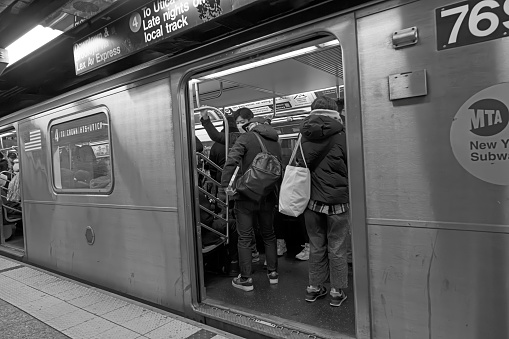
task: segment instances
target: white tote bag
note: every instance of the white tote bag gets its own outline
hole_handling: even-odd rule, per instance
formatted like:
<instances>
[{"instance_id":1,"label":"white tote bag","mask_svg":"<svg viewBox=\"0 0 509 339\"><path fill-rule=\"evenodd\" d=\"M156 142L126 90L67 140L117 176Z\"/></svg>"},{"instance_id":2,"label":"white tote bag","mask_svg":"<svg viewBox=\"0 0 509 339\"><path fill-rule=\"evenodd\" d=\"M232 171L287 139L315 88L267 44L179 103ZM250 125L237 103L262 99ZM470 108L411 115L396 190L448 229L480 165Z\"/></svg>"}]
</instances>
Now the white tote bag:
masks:
<instances>
[{"instance_id":1,"label":"white tote bag","mask_svg":"<svg viewBox=\"0 0 509 339\"><path fill-rule=\"evenodd\" d=\"M306 163L301 144L301 135L300 135L285 171L279 197L279 212L286 215L296 217L304 212L309 202L311 190L311 175ZM301 167L291 166L296 155L297 149L300 149L305 167Z\"/></svg>"}]
</instances>

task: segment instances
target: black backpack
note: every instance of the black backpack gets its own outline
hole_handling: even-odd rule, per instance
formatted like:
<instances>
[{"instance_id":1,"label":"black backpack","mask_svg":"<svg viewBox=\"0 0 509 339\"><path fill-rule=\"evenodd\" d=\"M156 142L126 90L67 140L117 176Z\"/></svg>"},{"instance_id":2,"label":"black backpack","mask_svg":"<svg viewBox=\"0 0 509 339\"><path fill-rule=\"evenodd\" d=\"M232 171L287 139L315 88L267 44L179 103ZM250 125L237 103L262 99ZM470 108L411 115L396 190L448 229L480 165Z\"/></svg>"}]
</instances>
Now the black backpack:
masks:
<instances>
[{"instance_id":1,"label":"black backpack","mask_svg":"<svg viewBox=\"0 0 509 339\"><path fill-rule=\"evenodd\" d=\"M236 191L252 200L258 201L273 192L276 188L281 179L282 171L282 165L278 158L268 152L259 135L255 132L253 132L260 144L262 151L256 155L247 171L237 180L236 187Z\"/></svg>"}]
</instances>

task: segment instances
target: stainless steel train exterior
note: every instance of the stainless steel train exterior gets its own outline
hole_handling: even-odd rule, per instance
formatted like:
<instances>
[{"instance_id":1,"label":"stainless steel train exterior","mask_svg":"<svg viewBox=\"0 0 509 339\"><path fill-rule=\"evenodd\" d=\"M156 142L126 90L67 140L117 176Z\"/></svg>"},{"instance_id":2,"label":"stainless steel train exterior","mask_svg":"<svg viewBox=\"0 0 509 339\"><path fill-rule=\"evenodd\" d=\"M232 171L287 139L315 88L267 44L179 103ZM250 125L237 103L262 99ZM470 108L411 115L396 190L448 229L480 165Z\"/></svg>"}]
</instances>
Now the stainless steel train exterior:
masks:
<instances>
[{"instance_id":1,"label":"stainless steel train exterior","mask_svg":"<svg viewBox=\"0 0 509 339\"><path fill-rule=\"evenodd\" d=\"M223 321L201 303L200 274L196 244L193 138L192 102L189 98L188 81L192 75L240 60L249 56L293 44L317 34L329 33L339 40L343 50L351 199L357 338L509 338L507 263L509 259L508 198L507 188L478 179L460 166L451 149L450 130L457 111L473 95L483 89L509 81L505 57L509 52L506 39L498 39L437 52L435 10L458 1L433 0L411 1L379 1L280 32L247 41L229 41L229 47L209 55L189 54L186 62L163 58L1 119L0 126L15 126L20 140L26 246L24 260L161 306L197 319ZM54 119L102 106L109 116L114 185L110 195L57 194L52 186L49 126ZM427 70L427 95L395 101L390 99L389 75ZM394 49L390 39L395 31L416 26L419 33L417 45ZM35 129L42 131L42 150L23 152L28 132ZM95 244L87 244L84 231L88 225L95 230Z\"/></svg>"}]
</instances>

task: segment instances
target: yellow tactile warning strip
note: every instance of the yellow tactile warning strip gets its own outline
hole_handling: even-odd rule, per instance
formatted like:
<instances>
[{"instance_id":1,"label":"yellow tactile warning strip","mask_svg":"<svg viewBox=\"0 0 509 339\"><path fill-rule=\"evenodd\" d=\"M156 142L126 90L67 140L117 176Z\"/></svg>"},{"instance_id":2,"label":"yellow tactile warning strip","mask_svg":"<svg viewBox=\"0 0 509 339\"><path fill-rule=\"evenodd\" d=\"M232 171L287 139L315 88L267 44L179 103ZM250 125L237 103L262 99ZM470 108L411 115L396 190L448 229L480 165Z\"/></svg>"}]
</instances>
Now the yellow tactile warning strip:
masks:
<instances>
[{"instance_id":1,"label":"yellow tactile warning strip","mask_svg":"<svg viewBox=\"0 0 509 339\"><path fill-rule=\"evenodd\" d=\"M200 338L225 339L238 337L190 320L128 300L45 272L41 270L29 267L15 261L0 256L0 299L20 309L73 339L140 339L144 338L157 339L194 339Z\"/></svg>"}]
</instances>

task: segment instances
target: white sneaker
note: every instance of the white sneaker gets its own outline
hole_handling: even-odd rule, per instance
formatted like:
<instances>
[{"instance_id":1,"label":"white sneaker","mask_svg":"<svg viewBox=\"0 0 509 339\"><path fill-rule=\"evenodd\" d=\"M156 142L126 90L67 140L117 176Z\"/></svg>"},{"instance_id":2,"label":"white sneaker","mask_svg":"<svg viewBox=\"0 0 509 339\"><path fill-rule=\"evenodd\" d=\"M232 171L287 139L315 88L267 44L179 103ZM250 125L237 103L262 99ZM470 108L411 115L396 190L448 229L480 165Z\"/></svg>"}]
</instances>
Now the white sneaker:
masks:
<instances>
[{"instance_id":1,"label":"white sneaker","mask_svg":"<svg viewBox=\"0 0 509 339\"><path fill-rule=\"evenodd\" d=\"M277 256L283 256L287 251L286 243L284 239L277 239Z\"/></svg>"},{"instance_id":2,"label":"white sneaker","mask_svg":"<svg viewBox=\"0 0 509 339\"><path fill-rule=\"evenodd\" d=\"M296 259L304 261L310 260L309 259L310 250L309 243L305 243L307 244L303 245L304 249L294 257L296 257Z\"/></svg>"}]
</instances>

